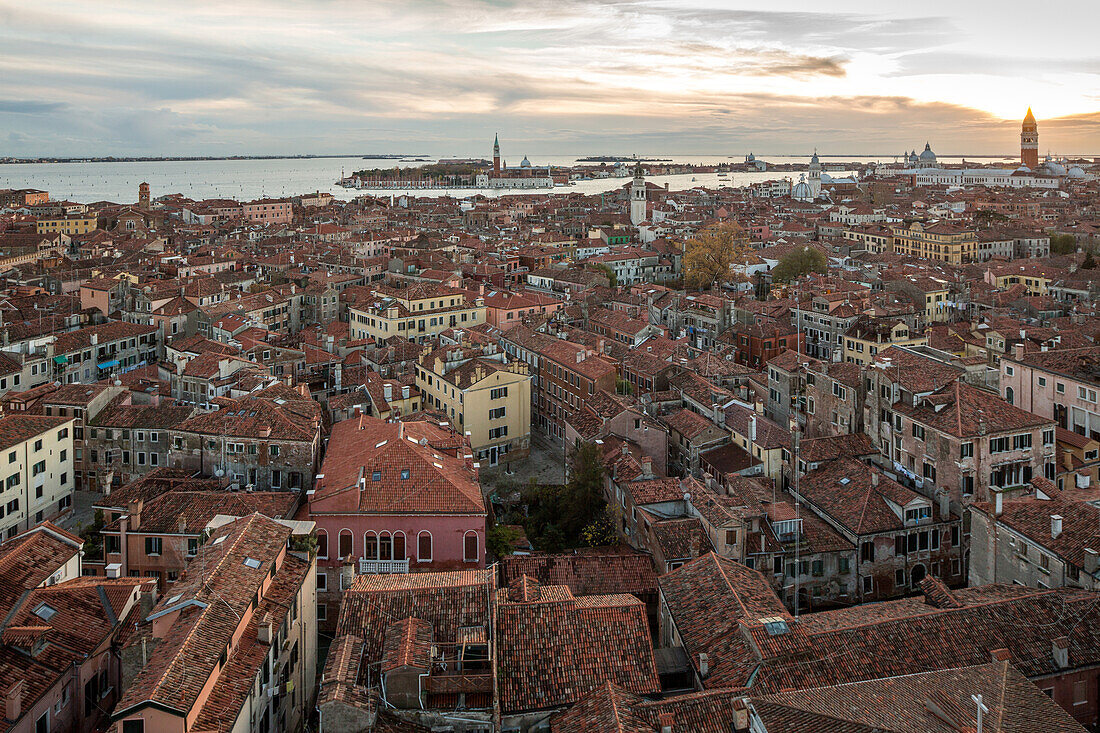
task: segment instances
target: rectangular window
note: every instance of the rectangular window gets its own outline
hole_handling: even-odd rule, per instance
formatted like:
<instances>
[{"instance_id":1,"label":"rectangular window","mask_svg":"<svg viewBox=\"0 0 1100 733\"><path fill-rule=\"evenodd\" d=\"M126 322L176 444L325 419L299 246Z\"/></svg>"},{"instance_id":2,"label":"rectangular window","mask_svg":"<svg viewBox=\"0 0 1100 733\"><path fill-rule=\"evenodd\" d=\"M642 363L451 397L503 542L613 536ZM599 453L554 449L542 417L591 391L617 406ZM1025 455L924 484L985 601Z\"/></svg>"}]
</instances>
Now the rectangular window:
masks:
<instances>
[{"instance_id":1,"label":"rectangular window","mask_svg":"<svg viewBox=\"0 0 1100 733\"><path fill-rule=\"evenodd\" d=\"M476 533L470 533L465 535L464 540L464 562L477 562L479 553L479 541Z\"/></svg>"},{"instance_id":2,"label":"rectangular window","mask_svg":"<svg viewBox=\"0 0 1100 733\"><path fill-rule=\"evenodd\" d=\"M432 559L432 538L430 534L426 532L422 532L418 537L417 547L418 551L418 561L423 562L430 562Z\"/></svg>"},{"instance_id":3,"label":"rectangular window","mask_svg":"<svg viewBox=\"0 0 1100 733\"><path fill-rule=\"evenodd\" d=\"M320 570L317 572L316 579L317 591L322 592L327 592L327 574L324 570Z\"/></svg>"},{"instance_id":4,"label":"rectangular window","mask_svg":"<svg viewBox=\"0 0 1100 733\"><path fill-rule=\"evenodd\" d=\"M973 457L974 453L974 449L973 442L965 442L960 444L960 458L964 458L962 459Z\"/></svg>"},{"instance_id":5,"label":"rectangular window","mask_svg":"<svg viewBox=\"0 0 1100 733\"><path fill-rule=\"evenodd\" d=\"M160 556L162 549L162 539L158 537L147 537L145 540L145 551L147 556Z\"/></svg>"},{"instance_id":6,"label":"rectangular window","mask_svg":"<svg viewBox=\"0 0 1100 733\"><path fill-rule=\"evenodd\" d=\"M1032 436L1029 432L1024 434L1020 434L1013 436L1013 450L1029 449L1032 445Z\"/></svg>"},{"instance_id":7,"label":"rectangular window","mask_svg":"<svg viewBox=\"0 0 1100 733\"><path fill-rule=\"evenodd\" d=\"M489 420L495 420L504 418L506 414L506 407L500 407L498 408L494 408L489 410Z\"/></svg>"}]
</instances>

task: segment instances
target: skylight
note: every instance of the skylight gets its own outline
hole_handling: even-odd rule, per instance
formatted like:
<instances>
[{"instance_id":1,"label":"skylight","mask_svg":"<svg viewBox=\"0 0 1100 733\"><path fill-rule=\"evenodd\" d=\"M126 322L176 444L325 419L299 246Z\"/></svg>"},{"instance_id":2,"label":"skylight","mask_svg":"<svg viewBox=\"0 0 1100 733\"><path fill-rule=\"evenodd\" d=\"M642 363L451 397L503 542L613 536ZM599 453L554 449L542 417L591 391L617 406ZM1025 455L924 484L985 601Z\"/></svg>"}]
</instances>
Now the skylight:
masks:
<instances>
[{"instance_id":1,"label":"skylight","mask_svg":"<svg viewBox=\"0 0 1100 733\"><path fill-rule=\"evenodd\" d=\"M182 594L176 594L168 599L166 603L167 606L171 606L178 602L182 598Z\"/></svg>"},{"instance_id":2,"label":"skylight","mask_svg":"<svg viewBox=\"0 0 1100 733\"><path fill-rule=\"evenodd\" d=\"M224 541L225 540L225 536L223 535L213 540L212 545L217 545Z\"/></svg>"},{"instance_id":3,"label":"skylight","mask_svg":"<svg viewBox=\"0 0 1100 733\"><path fill-rule=\"evenodd\" d=\"M770 636L777 636L789 633L789 628L785 620L778 618L774 618L770 619L762 619L763 624L765 629Z\"/></svg>"},{"instance_id":4,"label":"skylight","mask_svg":"<svg viewBox=\"0 0 1100 733\"><path fill-rule=\"evenodd\" d=\"M259 560L249 557L244 560L244 565L252 569L258 569L261 567L261 563Z\"/></svg>"},{"instance_id":5,"label":"skylight","mask_svg":"<svg viewBox=\"0 0 1100 733\"><path fill-rule=\"evenodd\" d=\"M54 608L46 603L42 603L33 610L34 614L45 621L49 621L57 613L57 609Z\"/></svg>"}]
</instances>

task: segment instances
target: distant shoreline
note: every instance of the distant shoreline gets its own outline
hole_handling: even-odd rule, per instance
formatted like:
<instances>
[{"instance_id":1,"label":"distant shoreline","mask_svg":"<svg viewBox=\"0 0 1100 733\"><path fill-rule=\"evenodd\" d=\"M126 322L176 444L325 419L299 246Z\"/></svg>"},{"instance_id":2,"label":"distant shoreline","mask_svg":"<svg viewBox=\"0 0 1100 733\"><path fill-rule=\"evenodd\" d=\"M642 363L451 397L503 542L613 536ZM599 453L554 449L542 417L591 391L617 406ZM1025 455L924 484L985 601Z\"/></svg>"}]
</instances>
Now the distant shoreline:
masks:
<instances>
[{"instance_id":1,"label":"distant shoreline","mask_svg":"<svg viewBox=\"0 0 1100 733\"><path fill-rule=\"evenodd\" d=\"M348 154L335 154L333 155L245 155L223 156L153 156L119 157L115 156L93 157L46 157L28 158L0 157L0 164L96 163L172 162L234 161L253 160L299 160L322 159L353 158L373 160L398 160L423 157L424 154L380 154L374 155Z\"/></svg>"}]
</instances>

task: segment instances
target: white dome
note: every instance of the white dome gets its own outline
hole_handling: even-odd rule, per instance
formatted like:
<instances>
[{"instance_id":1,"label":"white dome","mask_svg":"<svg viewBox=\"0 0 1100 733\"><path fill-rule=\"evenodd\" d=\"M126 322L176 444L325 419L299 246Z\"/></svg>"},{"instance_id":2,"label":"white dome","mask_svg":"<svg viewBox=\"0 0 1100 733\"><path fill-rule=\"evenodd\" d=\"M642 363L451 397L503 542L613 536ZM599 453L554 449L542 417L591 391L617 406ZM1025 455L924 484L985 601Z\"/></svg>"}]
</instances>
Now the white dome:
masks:
<instances>
[{"instance_id":1,"label":"white dome","mask_svg":"<svg viewBox=\"0 0 1100 733\"><path fill-rule=\"evenodd\" d=\"M526 156L521 160L520 166L522 168L527 168L531 167L531 164Z\"/></svg>"},{"instance_id":2,"label":"white dome","mask_svg":"<svg viewBox=\"0 0 1100 733\"><path fill-rule=\"evenodd\" d=\"M1069 168L1066 175L1070 178L1078 179L1082 179L1086 177L1084 170L1080 167L1075 165Z\"/></svg>"},{"instance_id":3,"label":"white dome","mask_svg":"<svg viewBox=\"0 0 1100 733\"><path fill-rule=\"evenodd\" d=\"M1017 173L1032 173L1031 169L1025 165L1021 165L1014 171Z\"/></svg>"},{"instance_id":4,"label":"white dome","mask_svg":"<svg viewBox=\"0 0 1100 733\"><path fill-rule=\"evenodd\" d=\"M806 202L814 200L814 195L813 190L803 177L799 182L793 186L791 194L792 198L798 201L804 201Z\"/></svg>"},{"instance_id":5,"label":"white dome","mask_svg":"<svg viewBox=\"0 0 1100 733\"><path fill-rule=\"evenodd\" d=\"M919 158L922 162L936 162L937 158L934 152L930 148L930 144L926 142L926 146L923 152L920 153Z\"/></svg>"}]
</instances>

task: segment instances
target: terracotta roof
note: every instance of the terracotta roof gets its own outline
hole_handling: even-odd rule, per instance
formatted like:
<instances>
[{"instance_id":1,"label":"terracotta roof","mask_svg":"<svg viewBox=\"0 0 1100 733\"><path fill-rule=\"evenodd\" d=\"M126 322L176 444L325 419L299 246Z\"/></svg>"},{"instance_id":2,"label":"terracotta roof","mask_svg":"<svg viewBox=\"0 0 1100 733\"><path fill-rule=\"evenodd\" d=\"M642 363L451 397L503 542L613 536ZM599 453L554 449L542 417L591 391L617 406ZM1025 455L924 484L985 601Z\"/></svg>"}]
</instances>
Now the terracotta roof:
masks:
<instances>
[{"instance_id":1,"label":"terracotta roof","mask_svg":"<svg viewBox=\"0 0 1100 733\"><path fill-rule=\"evenodd\" d=\"M636 595L657 593L657 578L651 557L647 554L610 549L578 553L556 554L508 555L501 559L501 583L508 586L514 579L527 576L535 579L544 586L553 585L566 586L575 596L629 593Z\"/></svg>"},{"instance_id":2,"label":"terracotta roof","mask_svg":"<svg viewBox=\"0 0 1100 733\"><path fill-rule=\"evenodd\" d=\"M642 694L653 694L660 690L644 604L631 595L606 595L575 598L567 587L546 586L515 600L506 588L498 591L496 598L497 687L501 710L507 713L552 709L576 702L589 692L609 681L625 689Z\"/></svg>"},{"instance_id":3,"label":"terracotta roof","mask_svg":"<svg viewBox=\"0 0 1100 733\"><path fill-rule=\"evenodd\" d=\"M333 427L321 473L325 476L310 501L310 511L314 513L350 512L445 513L484 514L485 508L477 473L463 438L435 424L424 421L389 423L370 417L361 417L336 423Z\"/></svg>"}]
</instances>

